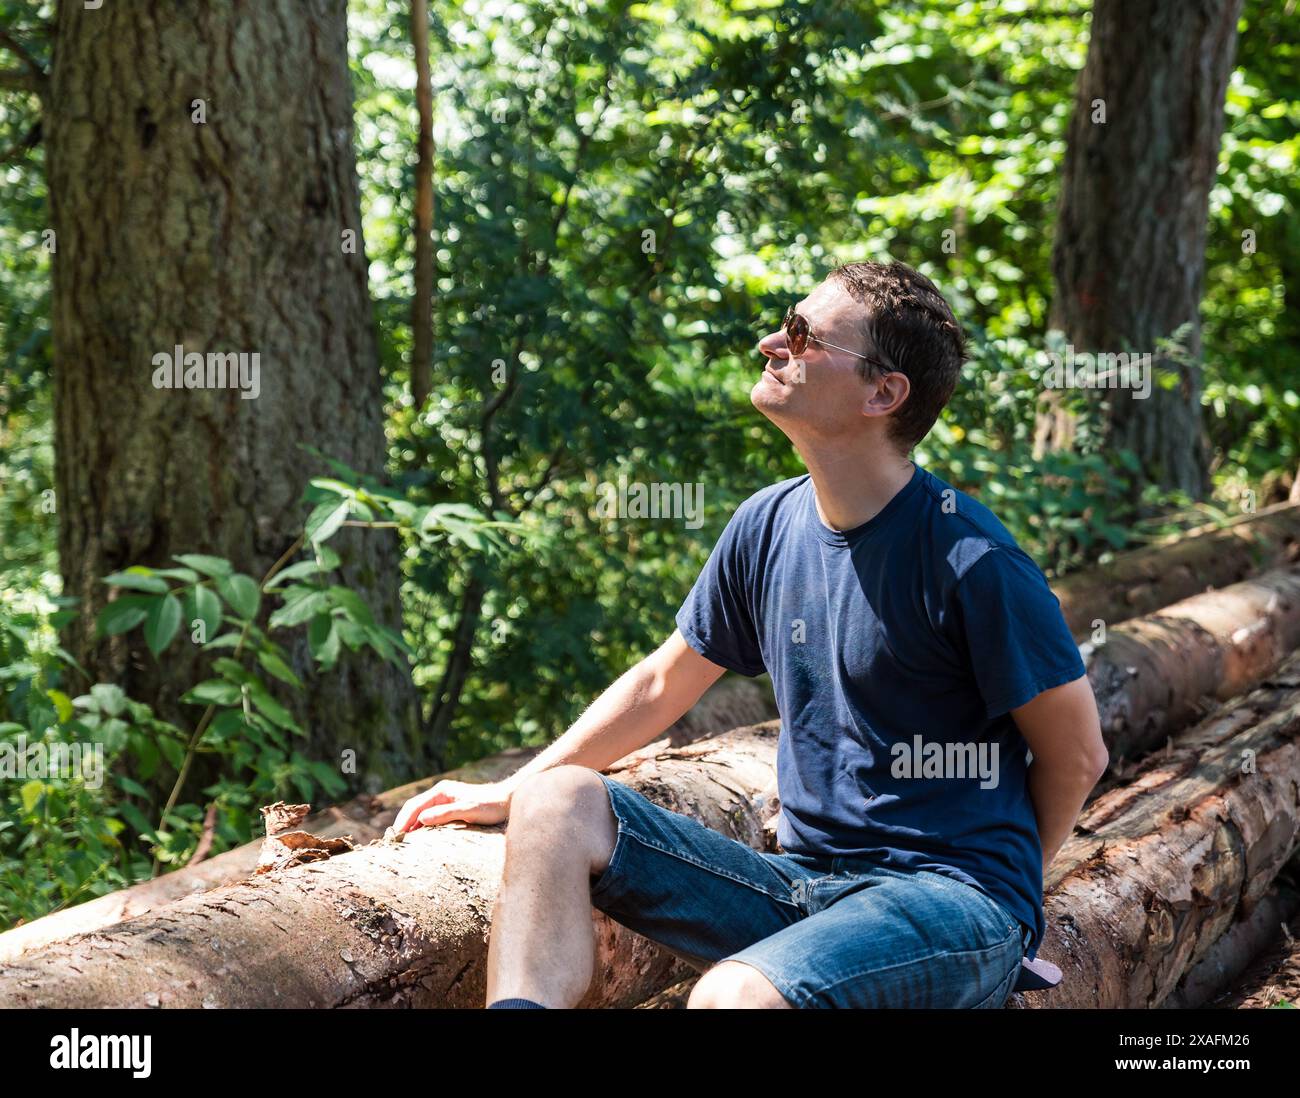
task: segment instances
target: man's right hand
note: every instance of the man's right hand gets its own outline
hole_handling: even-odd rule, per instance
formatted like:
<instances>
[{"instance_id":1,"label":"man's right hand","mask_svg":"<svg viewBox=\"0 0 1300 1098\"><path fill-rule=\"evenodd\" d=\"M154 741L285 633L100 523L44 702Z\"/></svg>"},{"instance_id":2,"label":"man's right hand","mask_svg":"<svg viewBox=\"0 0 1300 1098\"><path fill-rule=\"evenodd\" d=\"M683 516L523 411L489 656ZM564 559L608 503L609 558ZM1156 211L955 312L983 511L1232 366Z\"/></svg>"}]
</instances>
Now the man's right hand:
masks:
<instances>
[{"instance_id":1,"label":"man's right hand","mask_svg":"<svg viewBox=\"0 0 1300 1098\"><path fill-rule=\"evenodd\" d=\"M395 831L401 833L458 820L481 825L497 824L508 818L511 789L502 783L470 783L446 779L437 782L428 790L409 798L399 811L393 826Z\"/></svg>"}]
</instances>

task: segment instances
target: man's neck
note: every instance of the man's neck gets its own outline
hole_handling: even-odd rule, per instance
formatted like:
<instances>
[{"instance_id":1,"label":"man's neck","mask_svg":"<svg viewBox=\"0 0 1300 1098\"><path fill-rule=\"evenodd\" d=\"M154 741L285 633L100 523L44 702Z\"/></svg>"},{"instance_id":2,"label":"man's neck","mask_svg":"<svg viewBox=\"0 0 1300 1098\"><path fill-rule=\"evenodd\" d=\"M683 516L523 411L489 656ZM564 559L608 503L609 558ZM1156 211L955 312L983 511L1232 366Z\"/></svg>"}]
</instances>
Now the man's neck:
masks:
<instances>
[{"instance_id":1,"label":"man's neck","mask_svg":"<svg viewBox=\"0 0 1300 1098\"><path fill-rule=\"evenodd\" d=\"M796 446L811 476L815 492L815 502L820 519L830 528L841 531L853 529L875 517L910 480L915 469L914 464L890 445L867 438L852 445L803 443Z\"/></svg>"}]
</instances>

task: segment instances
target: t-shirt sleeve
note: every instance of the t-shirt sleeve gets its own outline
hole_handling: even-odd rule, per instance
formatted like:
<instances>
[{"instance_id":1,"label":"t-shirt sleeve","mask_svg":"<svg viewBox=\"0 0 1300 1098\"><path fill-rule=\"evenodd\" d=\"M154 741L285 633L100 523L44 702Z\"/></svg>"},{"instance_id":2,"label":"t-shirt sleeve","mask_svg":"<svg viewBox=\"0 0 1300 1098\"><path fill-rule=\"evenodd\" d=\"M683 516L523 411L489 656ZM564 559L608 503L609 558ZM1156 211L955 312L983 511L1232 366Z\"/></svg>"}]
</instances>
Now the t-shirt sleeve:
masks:
<instances>
[{"instance_id":1,"label":"t-shirt sleeve","mask_svg":"<svg viewBox=\"0 0 1300 1098\"><path fill-rule=\"evenodd\" d=\"M1060 603L1038 566L1021 550L992 545L964 572L955 589L956 610L955 619L970 659L976 683L986 706L988 720L1030 701L1045 690L1073 681L1086 673L1085 666L1060 609Z\"/></svg>"},{"instance_id":2,"label":"t-shirt sleeve","mask_svg":"<svg viewBox=\"0 0 1300 1098\"><path fill-rule=\"evenodd\" d=\"M765 671L753 607L754 571L749 562L752 546L745 533L746 521L745 506L743 502L729 521L676 616L676 624L688 644L707 659L723 667L747 676L757 676Z\"/></svg>"}]
</instances>

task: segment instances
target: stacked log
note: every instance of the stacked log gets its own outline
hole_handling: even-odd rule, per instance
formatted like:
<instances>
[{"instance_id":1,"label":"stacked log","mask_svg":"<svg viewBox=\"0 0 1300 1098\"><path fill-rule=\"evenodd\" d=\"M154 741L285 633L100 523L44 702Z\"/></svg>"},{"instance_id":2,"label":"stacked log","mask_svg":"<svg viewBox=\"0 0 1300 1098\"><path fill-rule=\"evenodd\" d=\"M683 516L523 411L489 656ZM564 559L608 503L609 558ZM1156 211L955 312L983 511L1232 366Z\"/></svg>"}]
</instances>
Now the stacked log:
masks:
<instances>
[{"instance_id":1,"label":"stacked log","mask_svg":"<svg viewBox=\"0 0 1300 1098\"><path fill-rule=\"evenodd\" d=\"M1060 967L1064 976L1058 988L1012 997L1016 1006L1143 1008L1159 1006L1236 920L1249 917L1300 842L1300 654L1259 687L1227 705L1150 759L1129 783L1094 800L1080 817L1075 833L1051 865L1045 887L1046 934L1039 954Z\"/></svg>"},{"instance_id":2,"label":"stacked log","mask_svg":"<svg viewBox=\"0 0 1300 1098\"><path fill-rule=\"evenodd\" d=\"M17 1007L160 1007L482 1007L486 992L485 967L489 919L502 869L505 827L445 825L408 834L403 842L376 841L344 855L276 871L185 898L118 924L41 946L0 967L0 1003ZM773 721L621 763L609 772L652 799L750 845L761 845L763 820L752 806L773 780L778 723ZM692 968L593 909L599 966L583 1007L632 1007L692 974Z\"/></svg>"},{"instance_id":3,"label":"stacked log","mask_svg":"<svg viewBox=\"0 0 1300 1098\"><path fill-rule=\"evenodd\" d=\"M1162 748L1088 806L1046 881L1048 932L1039 955L1061 966L1065 980L1054 990L1013 997L1016 1006L1189 1006L1232 975L1294 898L1273 882L1300 841L1300 660L1283 658L1300 648L1300 569L1288 568L1203 594L1110 629L1103 642L1082 645L1112 755L1129 759ZM413 833L402 843L375 841L344 855L173 898L113 900L125 922L89 926L71 940L30 939L28 953L0 969L0 1002L31 1006L482 1006L488 920L500 872L504 829L450 825ZM611 772L653 800L761 849L771 849L776 721L715 733L707 721L678 735L707 737L680 747L667 736L624 760ZM697 973L645 940L594 911L600 967L584 1006L681 1005ZM335 811L322 825L365 837L380 834L402 802L428 784L429 779ZM513 752L456 776L487 781L514 771L528 755ZM1206 697L1230 700L1193 728L1178 732L1207 709ZM256 861L255 849L221 855L233 866L241 857ZM198 865L186 888L203 879Z\"/></svg>"},{"instance_id":4,"label":"stacked log","mask_svg":"<svg viewBox=\"0 0 1300 1098\"><path fill-rule=\"evenodd\" d=\"M0 962L11 960L36 947L138 916L179 899L248 877L257 866L261 844L259 839L204 861L105 895L0 933ZM358 844L380 838L393 821L404 802L443 778L478 783L500 780L514 773L542 749L535 748L511 748L448 772L405 784L377 795L362 796L309 817L302 828L326 840L348 837ZM693 707L660 738L626 759L656 753L668 745L679 746L741 725L756 724L776 715L769 682L728 675L708 690Z\"/></svg>"},{"instance_id":5,"label":"stacked log","mask_svg":"<svg viewBox=\"0 0 1300 1098\"><path fill-rule=\"evenodd\" d=\"M1163 744L1168 736L1204 713L1208 701L1227 700L1266 676L1300 645L1300 568L1289 567L1189 598L1142 617L1107 629L1102 643L1085 642L1080 647L1097 701L1103 731L1112 759L1132 759Z\"/></svg>"},{"instance_id":6,"label":"stacked log","mask_svg":"<svg viewBox=\"0 0 1300 1098\"><path fill-rule=\"evenodd\" d=\"M1097 619L1112 625L1148 613L1209 589L1224 587L1261 572L1300 559L1300 507L1295 503L1281 503L1239 518L1222 527L1205 527L1179 535L1175 540L1122 553L1111 562L1067 575L1052 584L1070 629L1078 639L1090 634Z\"/></svg>"}]
</instances>

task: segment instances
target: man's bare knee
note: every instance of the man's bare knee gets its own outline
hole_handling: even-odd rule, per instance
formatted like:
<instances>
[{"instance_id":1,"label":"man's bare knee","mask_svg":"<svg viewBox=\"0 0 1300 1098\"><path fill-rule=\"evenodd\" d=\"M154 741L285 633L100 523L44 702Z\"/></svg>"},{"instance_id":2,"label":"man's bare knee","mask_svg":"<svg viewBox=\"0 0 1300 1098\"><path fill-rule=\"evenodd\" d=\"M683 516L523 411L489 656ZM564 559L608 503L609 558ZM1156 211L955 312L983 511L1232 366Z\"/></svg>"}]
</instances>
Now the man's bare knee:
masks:
<instances>
[{"instance_id":1,"label":"man's bare knee","mask_svg":"<svg viewBox=\"0 0 1300 1098\"><path fill-rule=\"evenodd\" d=\"M687 1005L688 1009L787 1008L793 1007L769 980L756 968L739 961L722 961L708 970L695 985L690 994Z\"/></svg>"},{"instance_id":2,"label":"man's bare knee","mask_svg":"<svg viewBox=\"0 0 1300 1098\"><path fill-rule=\"evenodd\" d=\"M598 772L588 767L567 764L548 769L525 779L513 793L507 826L507 847L537 845L549 851L563 850L580 851L588 858L590 873L598 875L608 866L617 837L617 823L604 782Z\"/></svg>"}]
</instances>

